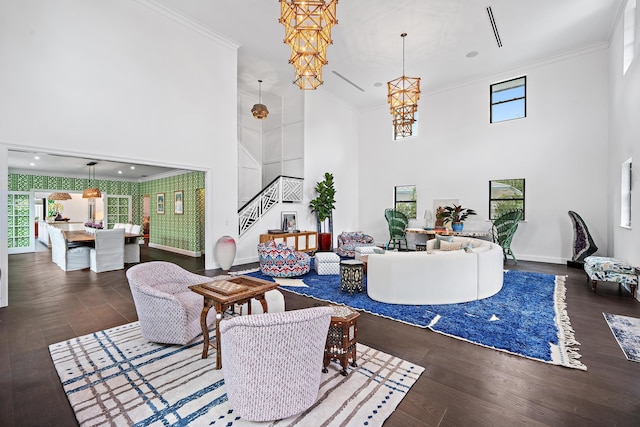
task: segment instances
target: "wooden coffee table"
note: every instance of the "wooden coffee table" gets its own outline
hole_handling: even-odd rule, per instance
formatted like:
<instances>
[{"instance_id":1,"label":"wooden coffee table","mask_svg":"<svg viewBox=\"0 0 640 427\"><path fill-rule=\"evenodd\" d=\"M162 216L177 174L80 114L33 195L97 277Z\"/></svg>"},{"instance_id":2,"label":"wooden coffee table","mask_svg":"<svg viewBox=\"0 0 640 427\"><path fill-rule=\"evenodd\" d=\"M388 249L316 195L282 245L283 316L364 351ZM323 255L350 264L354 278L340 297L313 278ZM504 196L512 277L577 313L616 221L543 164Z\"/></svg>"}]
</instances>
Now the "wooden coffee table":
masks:
<instances>
[{"instance_id":1,"label":"wooden coffee table","mask_svg":"<svg viewBox=\"0 0 640 427\"><path fill-rule=\"evenodd\" d=\"M265 313L269 311L264 295L268 291L279 287L277 283L247 276L239 276L230 279L215 281L189 286L192 291L204 296L204 306L200 317L203 336L203 346L202 359L207 358L209 347L214 347L216 350L216 369L222 368L219 324L223 314L227 309L235 304L242 304L247 303L248 310L248 314L251 314L251 305L250 301L253 297L260 302ZM211 307L214 307L216 314L215 327L216 325L216 336L215 345L210 342L207 320L207 316Z\"/></svg>"}]
</instances>

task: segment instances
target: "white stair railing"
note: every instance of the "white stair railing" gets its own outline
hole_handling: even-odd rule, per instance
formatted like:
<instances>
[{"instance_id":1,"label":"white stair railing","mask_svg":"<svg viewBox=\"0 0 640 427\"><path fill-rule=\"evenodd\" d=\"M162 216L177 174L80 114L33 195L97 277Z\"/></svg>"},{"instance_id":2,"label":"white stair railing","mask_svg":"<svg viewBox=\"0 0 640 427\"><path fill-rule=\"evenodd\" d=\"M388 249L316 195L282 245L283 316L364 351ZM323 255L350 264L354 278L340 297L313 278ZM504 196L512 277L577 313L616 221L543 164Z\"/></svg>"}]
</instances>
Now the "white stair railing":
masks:
<instances>
[{"instance_id":1,"label":"white stair railing","mask_svg":"<svg viewBox=\"0 0 640 427\"><path fill-rule=\"evenodd\" d=\"M268 185L264 189L241 208L238 210L239 220L239 235L241 236L249 229L278 202L302 202L303 198L303 179L299 178L283 176L279 176Z\"/></svg>"}]
</instances>

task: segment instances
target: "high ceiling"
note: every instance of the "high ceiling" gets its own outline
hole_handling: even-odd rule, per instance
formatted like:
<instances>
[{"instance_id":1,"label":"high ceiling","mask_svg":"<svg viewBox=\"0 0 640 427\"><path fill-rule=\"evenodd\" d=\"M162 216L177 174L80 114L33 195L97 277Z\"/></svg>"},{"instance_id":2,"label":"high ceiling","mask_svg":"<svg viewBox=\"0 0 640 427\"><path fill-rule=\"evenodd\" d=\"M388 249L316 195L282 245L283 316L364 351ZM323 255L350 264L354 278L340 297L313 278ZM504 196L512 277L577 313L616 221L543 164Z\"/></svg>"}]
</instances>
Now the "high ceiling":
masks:
<instances>
[{"instance_id":1,"label":"high ceiling","mask_svg":"<svg viewBox=\"0 0 640 427\"><path fill-rule=\"evenodd\" d=\"M387 100L387 82L402 75L402 33L406 31L405 75L420 78L423 97L431 92L476 79L508 74L512 70L539 60L606 44L624 0L483 0L339 0L337 7L338 24L332 30L333 45L327 48L328 63L323 70L324 83L319 89L357 108L366 108L385 104ZM238 69L240 90L258 93L258 79L263 79L262 92L279 95L293 80L293 67L288 64L289 48L283 43L284 28L278 21L280 10L279 0L251 0L216 2L208 0L153 0L166 5L240 44ZM486 9L491 6L503 47L498 47ZM478 52L474 57L467 57L472 52Z\"/></svg>"},{"instance_id":2,"label":"high ceiling","mask_svg":"<svg viewBox=\"0 0 640 427\"><path fill-rule=\"evenodd\" d=\"M524 66L546 59L607 45L616 19L625 0L491 0L340 0L337 6L338 25L332 31L333 44L327 48L328 63L323 70L324 84L318 89L356 109L376 107L387 103L387 82L402 75L402 33L407 32L405 52L405 75L420 78L422 96L419 106L424 104L429 93L481 78L498 79L513 77ZM288 64L289 48L283 43L284 27L278 23L280 8L278 0L213 1L209 0L145 0L165 7L200 24L240 45L238 56L238 90L248 93L255 92L257 101L258 79L263 80L262 91L265 98L270 95L279 96L292 84L293 68ZM92 160L97 161L96 176L121 179L137 179L169 171L165 168L137 165L132 171L127 164L85 159L58 157L50 158L43 155L38 166L39 171L81 176L88 175L87 163ZM28 170L36 153L9 152L9 170ZM498 47L486 9L491 6L502 44Z\"/></svg>"}]
</instances>

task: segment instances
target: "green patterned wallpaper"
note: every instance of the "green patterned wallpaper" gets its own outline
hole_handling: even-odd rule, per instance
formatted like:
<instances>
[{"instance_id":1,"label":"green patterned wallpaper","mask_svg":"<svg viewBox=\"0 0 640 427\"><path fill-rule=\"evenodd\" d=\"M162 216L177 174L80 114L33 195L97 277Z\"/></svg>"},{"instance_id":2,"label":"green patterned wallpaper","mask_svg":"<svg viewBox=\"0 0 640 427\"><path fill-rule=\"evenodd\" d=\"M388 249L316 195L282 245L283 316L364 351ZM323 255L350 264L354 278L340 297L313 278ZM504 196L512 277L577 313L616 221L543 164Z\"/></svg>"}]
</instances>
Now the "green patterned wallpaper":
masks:
<instances>
[{"instance_id":1,"label":"green patterned wallpaper","mask_svg":"<svg viewBox=\"0 0 640 427\"><path fill-rule=\"evenodd\" d=\"M8 178L8 191L54 190L77 191L81 191L90 186L90 180L82 178L74 178L51 176L16 174L9 173ZM107 194L120 195L132 195L132 214L133 223L141 223L141 200L139 196L139 183L135 182L103 180L92 180L94 185Z\"/></svg>"},{"instance_id":2,"label":"green patterned wallpaper","mask_svg":"<svg viewBox=\"0 0 640 427\"><path fill-rule=\"evenodd\" d=\"M204 216L204 198L197 196L204 187L204 172L192 172L184 174L140 183L139 193L141 197L147 194L150 198L150 243L188 250L195 252L202 251L204 247L203 228L200 221ZM174 214L174 194L176 190L183 191L183 214ZM164 193L164 214L157 213L156 204L158 193Z\"/></svg>"},{"instance_id":3,"label":"green patterned wallpaper","mask_svg":"<svg viewBox=\"0 0 640 427\"><path fill-rule=\"evenodd\" d=\"M142 217L143 195L149 195L151 203L150 242L162 245L195 252L202 251L204 246L204 172L190 172L184 174L140 183L136 182L101 180L93 180L93 184L109 195L132 195L132 221L136 224L142 224ZM90 185L89 179L19 174L9 173L8 178L8 191L52 190L75 191L82 191ZM174 190L184 190L184 214L179 215L174 214ZM156 214L156 193L165 193L165 214Z\"/></svg>"}]
</instances>

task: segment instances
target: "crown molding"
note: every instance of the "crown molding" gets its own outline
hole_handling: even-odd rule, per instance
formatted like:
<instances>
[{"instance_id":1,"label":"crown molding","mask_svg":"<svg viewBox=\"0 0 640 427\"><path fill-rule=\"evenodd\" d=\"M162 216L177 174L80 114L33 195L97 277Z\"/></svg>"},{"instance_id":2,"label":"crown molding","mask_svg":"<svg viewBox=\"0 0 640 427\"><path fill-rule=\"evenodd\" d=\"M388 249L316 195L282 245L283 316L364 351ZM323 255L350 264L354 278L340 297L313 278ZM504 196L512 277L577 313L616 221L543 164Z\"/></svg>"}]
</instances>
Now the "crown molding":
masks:
<instances>
[{"instance_id":1,"label":"crown molding","mask_svg":"<svg viewBox=\"0 0 640 427\"><path fill-rule=\"evenodd\" d=\"M237 50L240 46L240 44L216 32L210 27L183 13L178 11L159 0L134 0L138 3L196 32L212 40L220 43L229 48Z\"/></svg>"}]
</instances>

